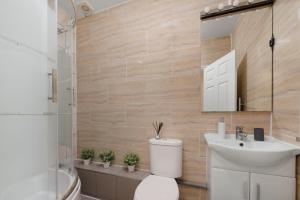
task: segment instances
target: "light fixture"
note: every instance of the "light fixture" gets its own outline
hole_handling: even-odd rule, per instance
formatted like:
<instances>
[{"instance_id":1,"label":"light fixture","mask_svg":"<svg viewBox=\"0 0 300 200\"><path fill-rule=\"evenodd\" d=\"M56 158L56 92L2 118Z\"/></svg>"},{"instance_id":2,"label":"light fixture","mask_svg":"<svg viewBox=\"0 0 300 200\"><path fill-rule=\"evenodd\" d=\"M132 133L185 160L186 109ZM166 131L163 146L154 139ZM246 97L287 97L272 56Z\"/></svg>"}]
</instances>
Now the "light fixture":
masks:
<instances>
[{"instance_id":1,"label":"light fixture","mask_svg":"<svg viewBox=\"0 0 300 200\"><path fill-rule=\"evenodd\" d=\"M228 15L232 15L233 13L245 11L253 10L258 8L267 6L272 5L275 0L247 0L243 1L235 0L228 0L227 4L226 5L223 3L218 4L217 8L213 8L211 9L207 6L201 13L201 20L204 20L212 18L216 18L220 16Z\"/></svg>"},{"instance_id":2,"label":"light fixture","mask_svg":"<svg viewBox=\"0 0 300 200\"><path fill-rule=\"evenodd\" d=\"M223 3L219 3L221 4L218 4L218 9L221 10L224 8L224 4Z\"/></svg>"},{"instance_id":3,"label":"light fixture","mask_svg":"<svg viewBox=\"0 0 300 200\"><path fill-rule=\"evenodd\" d=\"M206 6L208 7L205 7L204 11L205 13L209 13L210 9L210 7Z\"/></svg>"},{"instance_id":4,"label":"light fixture","mask_svg":"<svg viewBox=\"0 0 300 200\"><path fill-rule=\"evenodd\" d=\"M234 0L233 2L233 6L235 6L235 7L239 5L239 0Z\"/></svg>"}]
</instances>

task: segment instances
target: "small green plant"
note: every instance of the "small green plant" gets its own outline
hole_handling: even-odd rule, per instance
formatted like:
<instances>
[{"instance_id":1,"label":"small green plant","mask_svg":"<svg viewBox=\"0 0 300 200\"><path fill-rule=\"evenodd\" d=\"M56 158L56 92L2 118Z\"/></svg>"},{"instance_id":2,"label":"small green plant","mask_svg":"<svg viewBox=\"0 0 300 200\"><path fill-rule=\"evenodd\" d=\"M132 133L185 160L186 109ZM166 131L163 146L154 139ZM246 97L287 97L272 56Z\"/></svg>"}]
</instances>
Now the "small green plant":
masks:
<instances>
[{"instance_id":1,"label":"small green plant","mask_svg":"<svg viewBox=\"0 0 300 200\"><path fill-rule=\"evenodd\" d=\"M139 156L137 154L133 153L129 153L125 155L124 159L124 163L128 165L129 166L135 166L139 161Z\"/></svg>"},{"instance_id":2,"label":"small green plant","mask_svg":"<svg viewBox=\"0 0 300 200\"><path fill-rule=\"evenodd\" d=\"M103 151L103 152L99 154L99 158L104 162L110 162L114 160L115 158L115 153L113 151L109 150L105 151Z\"/></svg>"},{"instance_id":3,"label":"small green plant","mask_svg":"<svg viewBox=\"0 0 300 200\"><path fill-rule=\"evenodd\" d=\"M81 153L81 158L85 160L92 159L94 158L95 153L93 149L86 148L82 150Z\"/></svg>"}]
</instances>

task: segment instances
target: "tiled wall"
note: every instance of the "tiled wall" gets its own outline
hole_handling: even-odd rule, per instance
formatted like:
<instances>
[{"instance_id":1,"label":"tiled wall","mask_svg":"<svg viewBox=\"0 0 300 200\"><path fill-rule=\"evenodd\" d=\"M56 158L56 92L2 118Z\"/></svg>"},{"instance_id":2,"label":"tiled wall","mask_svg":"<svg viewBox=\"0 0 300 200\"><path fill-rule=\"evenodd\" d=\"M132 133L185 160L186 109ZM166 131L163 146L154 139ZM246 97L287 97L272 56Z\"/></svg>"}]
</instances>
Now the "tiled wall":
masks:
<instances>
[{"instance_id":1,"label":"tiled wall","mask_svg":"<svg viewBox=\"0 0 300 200\"><path fill-rule=\"evenodd\" d=\"M113 149L117 155L116 164L122 164L122 158L124 154L130 151L139 153L141 157L139 168L149 169L148 145L147 140L154 136L153 121L164 121L164 126L162 132L163 137L168 137L182 139L184 143L183 170L183 179L198 183L206 183L206 147L203 137L204 132L215 132L217 123L220 117L224 117L228 131L234 131L236 125L241 125L251 132L254 127L264 127L268 133L270 113L201 113L202 99L202 77L200 67L201 63L200 20L200 10L208 3L213 1L187 0L183 1L173 0L134 0L114 8L80 20L77 29L78 101L78 154L83 147L93 147L100 150L106 148Z\"/></svg>"},{"instance_id":2,"label":"tiled wall","mask_svg":"<svg viewBox=\"0 0 300 200\"><path fill-rule=\"evenodd\" d=\"M279 138L299 145L299 142L296 142L296 137L300 137L300 60L300 41L299 37L300 33L300 1L296 0L291 0L287 1L277 1L274 7L274 32L276 39L276 45L274 55L274 101L273 124L273 135ZM299 182L300 178L300 160L298 156L297 169L297 199L300 199L300 186Z\"/></svg>"},{"instance_id":3,"label":"tiled wall","mask_svg":"<svg viewBox=\"0 0 300 200\"><path fill-rule=\"evenodd\" d=\"M300 78L299 80L300 72L300 47L300 41L299 37L300 31L300 1L296 0L290 0L285 2L279 1L274 5L274 32L276 39L276 46L274 54L274 101L273 124L273 134L278 137L291 142L295 143L296 137L300 137Z\"/></svg>"}]
</instances>

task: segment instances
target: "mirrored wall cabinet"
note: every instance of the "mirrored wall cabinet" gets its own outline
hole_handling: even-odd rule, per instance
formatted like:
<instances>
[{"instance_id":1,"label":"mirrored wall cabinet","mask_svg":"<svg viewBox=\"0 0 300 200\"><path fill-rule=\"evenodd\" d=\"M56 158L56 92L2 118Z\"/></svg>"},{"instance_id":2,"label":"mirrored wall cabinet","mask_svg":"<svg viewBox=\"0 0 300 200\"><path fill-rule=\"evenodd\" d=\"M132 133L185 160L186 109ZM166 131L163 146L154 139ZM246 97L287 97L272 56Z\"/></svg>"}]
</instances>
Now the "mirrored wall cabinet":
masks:
<instances>
[{"instance_id":1,"label":"mirrored wall cabinet","mask_svg":"<svg viewBox=\"0 0 300 200\"><path fill-rule=\"evenodd\" d=\"M201 20L201 66L203 74L203 112L222 112L245 111L272 111L272 59L273 59L271 42L273 37L272 23L273 19L271 6L264 7L247 10L246 11L229 14L207 18Z\"/></svg>"}]
</instances>

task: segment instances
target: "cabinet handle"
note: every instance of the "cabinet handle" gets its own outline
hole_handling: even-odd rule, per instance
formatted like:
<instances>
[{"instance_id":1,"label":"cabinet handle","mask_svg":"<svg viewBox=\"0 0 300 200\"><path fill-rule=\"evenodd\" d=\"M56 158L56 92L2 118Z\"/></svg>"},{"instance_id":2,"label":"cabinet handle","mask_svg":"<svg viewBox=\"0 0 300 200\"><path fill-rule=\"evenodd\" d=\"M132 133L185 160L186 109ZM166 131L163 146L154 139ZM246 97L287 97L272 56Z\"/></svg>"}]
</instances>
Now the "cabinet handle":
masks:
<instances>
[{"instance_id":1,"label":"cabinet handle","mask_svg":"<svg viewBox=\"0 0 300 200\"><path fill-rule=\"evenodd\" d=\"M260 196L261 198L260 192L261 194L261 188L260 184L256 184L256 200L260 200L261 199Z\"/></svg>"},{"instance_id":2,"label":"cabinet handle","mask_svg":"<svg viewBox=\"0 0 300 200\"><path fill-rule=\"evenodd\" d=\"M248 188L248 183L246 180L243 185L244 197L245 200L248 200L249 190L248 192L249 186Z\"/></svg>"},{"instance_id":3,"label":"cabinet handle","mask_svg":"<svg viewBox=\"0 0 300 200\"><path fill-rule=\"evenodd\" d=\"M47 76L51 76L52 78L52 96L47 98L49 99L47 100L52 100L53 103L56 103L57 101L57 71L56 69L52 69L52 72L47 74L49 75Z\"/></svg>"}]
</instances>

